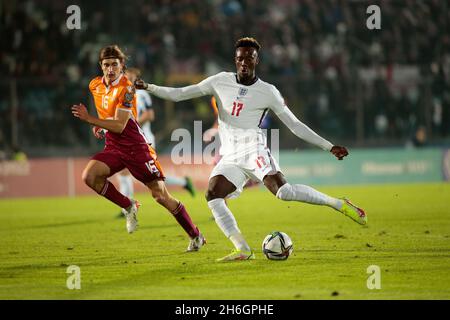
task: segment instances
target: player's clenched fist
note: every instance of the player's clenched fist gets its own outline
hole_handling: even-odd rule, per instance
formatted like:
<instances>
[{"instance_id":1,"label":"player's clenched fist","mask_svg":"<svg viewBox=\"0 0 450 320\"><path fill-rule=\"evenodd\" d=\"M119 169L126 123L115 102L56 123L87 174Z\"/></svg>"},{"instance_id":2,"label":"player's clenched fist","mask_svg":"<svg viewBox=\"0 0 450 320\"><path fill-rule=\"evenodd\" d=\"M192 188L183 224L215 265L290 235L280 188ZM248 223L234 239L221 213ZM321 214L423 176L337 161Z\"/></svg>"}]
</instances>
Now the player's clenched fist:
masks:
<instances>
[{"instance_id":1,"label":"player's clenched fist","mask_svg":"<svg viewBox=\"0 0 450 320\"><path fill-rule=\"evenodd\" d=\"M330 151L335 156L339 159L337 160L343 160L343 158L349 154L346 148L342 146L333 146Z\"/></svg>"},{"instance_id":2,"label":"player's clenched fist","mask_svg":"<svg viewBox=\"0 0 450 320\"><path fill-rule=\"evenodd\" d=\"M136 89L142 89L146 90L148 86L148 84L144 82L145 81L141 79L137 79L136 81L135 79L134 85Z\"/></svg>"},{"instance_id":3,"label":"player's clenched fist","mask_svg":"<svg viewBox=\"0 0 450 320\"><path fill-rule=\"evenodd\" d=\"M100 140L101 139L103 139L105 135L104 136L104 132L102 128L95 126L91 128L93 129L92 130L95 137Z\"/></svg>"}]
</instances>

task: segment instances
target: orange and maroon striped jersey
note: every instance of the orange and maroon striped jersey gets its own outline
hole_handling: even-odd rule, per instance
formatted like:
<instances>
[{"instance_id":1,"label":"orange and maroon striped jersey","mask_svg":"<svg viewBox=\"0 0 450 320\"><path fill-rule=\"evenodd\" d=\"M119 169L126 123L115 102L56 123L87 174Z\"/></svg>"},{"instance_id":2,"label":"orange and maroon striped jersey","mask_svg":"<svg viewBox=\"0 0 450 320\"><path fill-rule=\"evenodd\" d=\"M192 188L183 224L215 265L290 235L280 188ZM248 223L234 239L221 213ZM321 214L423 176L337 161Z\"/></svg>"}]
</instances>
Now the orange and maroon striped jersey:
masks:
<instances>
[{"instance_id":1,"label":"orange and maroon striped jersey","mask_svg":"<svg viewBox=\"0 0 450 320\"><path fill-rule=\"evenodd\" d=\"M89 85L89 89L93 97L97 112L100 119L115 119L116 113L118 109L125 110L132 113L124 129L121 134L110 132L106 133L105 145L124 146L130 146L144 144L148 144L142 130L136 120L137 114L135 88L125 75L122 75L108 86L104 83L104 78L99 76L93 79Z\"/></svg>"}]
</instances>

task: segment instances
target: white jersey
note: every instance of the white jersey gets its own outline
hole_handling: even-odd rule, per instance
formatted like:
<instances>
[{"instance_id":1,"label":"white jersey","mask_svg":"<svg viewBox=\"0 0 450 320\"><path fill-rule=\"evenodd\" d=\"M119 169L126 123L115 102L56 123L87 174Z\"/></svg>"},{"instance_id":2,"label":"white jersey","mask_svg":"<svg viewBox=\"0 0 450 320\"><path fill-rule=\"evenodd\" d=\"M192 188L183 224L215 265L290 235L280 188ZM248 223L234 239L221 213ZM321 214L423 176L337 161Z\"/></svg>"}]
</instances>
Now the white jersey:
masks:
<instances>
[{"instance_id":1,"label":"white jersey","mask_svg":"<svg viewBox=\"0 0 450 320\"><path fill-rule=\"evenodd\" d=\"M146 111L152 109L152 100L150 96L146 90L136 90L137 104L137 112L138 118ZM152 144L154 147L155 141L155 139L153 134L151 130L151 125L150 121L145 122L141 127L148 142Z\"/></svg>"},{"instance_id":2,"label":"white jersey","mask_svg":"<svg viewBox=\"0 0 450 320\"><path fill-rule=\"evenodd\" d=\"M218 110L218 126L221 143L220 155L232 158L237 159L258 149L266 146L266 137L260 126L267 112L271 110L276 114L281 113L284 108L284 101L279 92L275 87L259 79L251 85L247 86L238 83L236 74L228 72L222 72L201 82L199 85L202 91L206 94L214 95L216 99Z\"/></svg>"},{"instance_id":3,"label":"white jersey","mask_svg":"<svg viewBox=\"0 0 450 320\"><path fill-rule=\"evenodd\" d=\"M251 85L240 84L235 73L227 72L221 72L204 80L197 84L181 88L173 88L149 85L147 90L161 98L176 101L185 100L207 95L215 95L219 114L219 133L222 144L220 154L229 159L237 159L256 150L266 146L266 137L259 126L268 110L272 110L294 134L306 141L326 150L330 150L333 145L318 135L295 117L286 105L282 96L275 86L258 79Z\"/></svg>"},{"instance_id":4,"label":"white jersey","mask_svg":"<svg viewBox=\"0 0 450 320\"><path fill-rule=\"evenodd\" d=\"M258 129L266 112L270 109L276 113L280 113L284 106L283 98L275 87L259 79L251 85L247 86L238 83L235 73L223 72L202 81L199 85L203 92L215 96L219 113L219 121L223 124L242 129Z\"/></svg>"},{"instance_id":5,"label":"white jersey","mask_svg":"<svg viewBox=\"0 0 450 320\"><path fill-rule=\"evenodd\" d=\"M281 172L278 162L272 156L266 144L266 137L260 126L268 110L272 110L289 129L300 138L325 150L331 150L333 144L318 135L294 116L286 105L279 91L272 85L258 79L251 85L240 84L235 73L222 72L204 80L198 84L180 88L163 87L149 84L147 90L161 98L171 100L176 102L207 95L215 95L219 114L219 133L221 141L221 152L222 157L211 173L210 177L221 175L236 186L236 191L229 197L235 197L241 192L247 180L263 181L265 176Z\"/></svg>"}]
</instances>

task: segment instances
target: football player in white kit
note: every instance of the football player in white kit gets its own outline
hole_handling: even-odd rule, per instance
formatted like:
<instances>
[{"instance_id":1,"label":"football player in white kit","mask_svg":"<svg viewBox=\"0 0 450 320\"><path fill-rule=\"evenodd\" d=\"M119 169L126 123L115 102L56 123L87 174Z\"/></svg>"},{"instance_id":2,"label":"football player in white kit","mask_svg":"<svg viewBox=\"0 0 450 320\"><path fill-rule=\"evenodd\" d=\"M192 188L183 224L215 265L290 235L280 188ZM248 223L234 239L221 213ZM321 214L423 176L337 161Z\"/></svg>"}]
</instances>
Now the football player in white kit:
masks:
<instances>
[{"instance_id":1,"label":"football player in white kit","mask_svg":"<svg viewBox=\"0 0 450 320\"><path fill-rule=\"evenodd\" d=\"M225 203L225 198L238 196L248 179L260 181L278 198L285 201L298 201L312 204L329 206L349 217L361 225L367 224L367 217L363 210L357 207L346 199L333 198L306 185L294 184L287 182L277 162L272 156L266 142L266 137L259 126L268 110L272 110L285 125L298 137L326 151L330 152L340 160L349 154L345 147L334 145L318 135L307 126L297 119L287 106L283 98L276 87L259 79L254 72L259 61L258 55L261 45L253 38L240 38L235 45L235 62L237 73L223 72L207 78L198 84L180 88L161 87L138 80L134 83L137 88L145 89L160 98L178 101L209 95L214 95L218 104L219 132L221 143L220 153L222 158L212 171L206 196L210 208L219 227L235 246L235 250L216 261L238 261L254 259L255 255L243 236L232 213Z\"/></svg>"},{"instance_id":2,"label":"football player in white kit","mask_svg":"<svg viewBox=\"0 0 450 320\"><path fill-rule=\"evenodd\" d=\"M138 122L140 125L148 142L155 148L155 137L151 130L151 124L155 119L155 115L152 106L152 101L150 96L146 90L136 90ZM132 198L134 193L133 177L132 176L127 169L125 169L118 173L119 186L120 192L126 196ZM195 196L195 190L191 179L188 177L166 176L165 185L174 185L181 186L191 194L191 196ZM141 71L136 68L128 68L125 72L129 80L133 82L141 76ZM122 218L124 216L120 211L118 217Z\"/></svg>"}]
</instances>

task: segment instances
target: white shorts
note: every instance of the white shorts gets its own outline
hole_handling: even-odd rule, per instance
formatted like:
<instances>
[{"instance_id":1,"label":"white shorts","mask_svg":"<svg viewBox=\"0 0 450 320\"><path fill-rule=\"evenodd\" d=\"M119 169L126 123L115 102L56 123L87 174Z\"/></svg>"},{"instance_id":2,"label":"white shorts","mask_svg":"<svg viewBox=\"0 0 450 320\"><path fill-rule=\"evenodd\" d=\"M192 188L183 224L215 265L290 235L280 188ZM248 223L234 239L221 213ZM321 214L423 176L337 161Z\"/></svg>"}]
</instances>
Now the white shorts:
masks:
<instances>
[{"instance_id":1,"label":"white shorts","mask_svg":"<svg viewBox=\"0 0 450 320\"><path fill-rule=\"evenodd\" d=\"M271 154L269 148L260 148L260 149L251 153L247 154L243 157L237 159L225 156L219 161L210 174L210 179L215 176L222 175L236 187L235 191L226 198L235 198L239 196L248 180L263 182L264 176L275 174L282 171L281 170L277 161Z\"/></svg>"}]
</instances>

